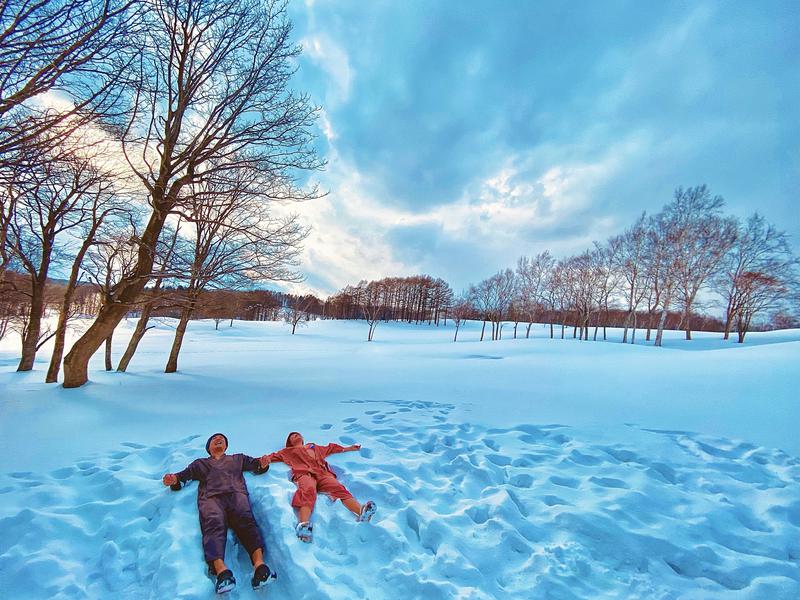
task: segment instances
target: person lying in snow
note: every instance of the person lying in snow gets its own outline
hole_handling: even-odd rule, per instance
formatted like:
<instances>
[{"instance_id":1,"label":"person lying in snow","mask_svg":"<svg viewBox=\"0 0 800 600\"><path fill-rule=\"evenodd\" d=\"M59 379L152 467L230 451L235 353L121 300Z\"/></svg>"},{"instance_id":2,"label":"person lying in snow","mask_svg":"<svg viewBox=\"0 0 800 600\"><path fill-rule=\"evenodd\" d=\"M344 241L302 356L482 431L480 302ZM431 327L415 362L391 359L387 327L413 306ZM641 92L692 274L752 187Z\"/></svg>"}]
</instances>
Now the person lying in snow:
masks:
<instances>
[{"instance_id":1,"label":"person lying in snow","mask_svg":"<svg viewBox=\"0 0 800 600\"><path fill-rule=\"evenodd\" d=\"M337 479L325 459L332 454L361 449L359 444L344 447L334 443L322 447L312 443L305 444L302 435L297 432L291 432L287 437L285 449L262 456L262 465L274 462L284 462L291 470L291 478L298 488L290 504L296 509L299 521L296 527L296 533L299 539L305 542L312 542L312 526L310 519L315 505L318 491L325 494L335 501L339 499L354 514L358 522L369 522L376 510L376 504L371 500L362 505L358 503L352 495Z\"/></svg>"},{"instance_id":2,"label":"person lying in snow","mask_svg":"<svg viewBox=\"0 0 800 600\"><path fill-rule=\"evenodd\" d=\"M233 574L224 563L224 557L228 525L232 529L250 556L254 567L254 573L251 581L253 589L258 589L272 582L277 577L264 562L262 537L251 510L248 491L243 475L244 470L258 474L265 473L270 468L267 461L242 454L225 455L229 441L223 433L215 433L207 441L206 450L211 457L194 460L183 472L164 474L163 483L177 491L188 481L195 480L199 482L197 498L204 553L210 572L216 575L216 592L221 595L234 589L236 582Z\"/></svg>"}]
</instances>

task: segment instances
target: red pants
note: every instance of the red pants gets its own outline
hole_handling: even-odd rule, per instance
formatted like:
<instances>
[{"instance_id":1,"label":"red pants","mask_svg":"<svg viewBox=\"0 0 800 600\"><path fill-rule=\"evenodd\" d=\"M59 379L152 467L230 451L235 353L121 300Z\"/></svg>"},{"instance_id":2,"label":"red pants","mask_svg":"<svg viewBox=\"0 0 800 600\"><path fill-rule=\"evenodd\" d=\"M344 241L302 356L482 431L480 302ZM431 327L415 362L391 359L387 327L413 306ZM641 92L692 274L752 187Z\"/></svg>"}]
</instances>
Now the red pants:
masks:
<instances>
[{"instance_id":1,"label":"red pants","mask_svg":"<svg viewBox=\"0 0 800 600\"><path fill-rule=\"evenodd\" d=\"M305 507L314 508L318 492L326 494L333 500L345 500L354 496L331 474L324 474L316 476L309 474L302 474L294 480L297 486L297 490L293 497L291 504L296 509Z\"/></svg>"}]
</instances>

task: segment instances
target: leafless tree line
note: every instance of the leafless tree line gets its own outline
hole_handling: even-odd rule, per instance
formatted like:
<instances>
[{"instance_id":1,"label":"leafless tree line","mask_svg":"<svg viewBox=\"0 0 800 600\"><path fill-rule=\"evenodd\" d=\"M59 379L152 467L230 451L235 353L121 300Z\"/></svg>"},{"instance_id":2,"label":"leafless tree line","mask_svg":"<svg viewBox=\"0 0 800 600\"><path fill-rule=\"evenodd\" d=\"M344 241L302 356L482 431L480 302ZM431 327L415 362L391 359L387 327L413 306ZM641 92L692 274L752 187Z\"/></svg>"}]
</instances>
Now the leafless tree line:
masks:
<instances>
[{"instance_id":1,"label":"leafless tree line","mask_svg":"<svg viewBox=\"0 0 800 600\"><path fill-rule=\"evenodd\" d=\"M132 310L143 315L120 365L124 371L148 325L149 314L162 300L161 288L181 288L180 298L171 293L169 301L179 303L181 315L165 371L175 371L186 325L199 306L200 295L217 290L236 290L261 280L298 281L294 268L299 247L307 232L293 215L278 217L269 206L319 197L319 191L300 182L300 173L321 167L312 145L316 109L305 95L294 94L289 86L299 48L292 44L285 2L278 0L14 0L0 3L0 301L9 322L21 319L22 350L19 371L32 369L37 351L46 340L55 337L55 348L46 381L56 381L63 363L65 387L78 387L88 380L88 361L104 342L109 370L111 341L116 326ZM64 356L67 325L82 281L92 282L100 302L95 319ZM47 286L54 273L67 277L53 332L44 325Z\"/></svg>"},{"instance_id":2,"label":"leafless tree line","mask_svg":"<svg viewBox=\"0 0 800 600\"><path fill-rule=\"evenodd\" d=\"M370 282L363 280L354 286L348 286L327 300L323 307L325 317L344 319L365 319L369 326L368 341L372 341L378 322L399 321L418 324L425 322L437 325L446 323L453 299L453 293L448 283L442 279L423 275L403 278L392 277Z\"/></svg>"},{"instance_id":3,"label":"leafless tree line","mask_svg":"<svg viewBox=\"0 0 800 600\"><path fill-rule=\"evenodd\" d=\"M657 215L642 214L631 227L584 252L557 260L548 251L520 258L515 269L503 269L455 296L447 283L424 276L385 279L346 287L324 304L329 315L339 318L365 319L370 327L368 337L371 341L376 323L382 320L439 323L439 318L450 316L456 327L454 342L465 319L482 320L480 339L502 340L504 327L513 326L513 337L517 339L521 322L527 339L535 322L548 323L550 337L564 337L568 327L572 327L572 336L582 340L607 338L606 327L623 327L622 343L635 343L637 330L643 329L648 342L655 331L654 345L661 347L664 329L682 329L689 341L695 328L721 328L726 340L735 327L741 343L757 318L787 323L798 310L798 262L791 252L786 234L775 228L756 212L744 222L723 213L724 200L702 185L676 189L672 200ZM706 313L715 304L724 307L724 320L719 322Z\"/></svg>"},{"instance_id":4,"label":"leafless tree line","mask_svg":"<svg viewBox=\"0 0 800 600\"><path fill-rule=\"evenodd\" d=\"M722 213L724 200L703 186L676 189L673 199L657 215L642 215L629 229L578 255L556 260L547 252L519 259L516 270L506 269L471 287L460 300L473 310L472 314L492 324L492 339L500 338L503 320L513 321L515 338L519 321L527 323L526 338L534 321L550 322L550 337L554 337L554 326L560 326L562 339L567 326L573 326L573 336L583 340L597 339L599 330L615 324L623 327L623 342L635 342L637 328L645 328L647 341L655 330L654 346L662 346L663 332L672 318L671 327L684 330L688 341L696 324L709 319L698 315L714 301L721 302L725 310L723 334L727 340L734 326L742 343L756 316L768 317L797 310L798 264L789 247L787 236L770 225L757 212L744 222ZM618 323L621 311L625 318Z\"/></svg>"}]
</instances>

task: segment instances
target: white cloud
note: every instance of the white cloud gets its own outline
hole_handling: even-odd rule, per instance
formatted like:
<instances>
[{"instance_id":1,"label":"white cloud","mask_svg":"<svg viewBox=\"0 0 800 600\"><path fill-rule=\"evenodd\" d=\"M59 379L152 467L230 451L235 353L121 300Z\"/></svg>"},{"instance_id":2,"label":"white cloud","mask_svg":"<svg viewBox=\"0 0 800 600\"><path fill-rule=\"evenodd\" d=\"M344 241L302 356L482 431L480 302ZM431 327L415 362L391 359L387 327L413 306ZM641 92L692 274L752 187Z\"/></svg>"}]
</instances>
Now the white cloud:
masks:
<instances>
[{"instance_id":1,"label":"white cloud","mask_svg":"<svg viewBox=\"0 0 800 600\"><path fill-rule=\"evenodd\" d=\"M324 108L320 108L320 125L324 136L325 136L329 143L335 140L337 136L334 130L331 122Z\"/></svg>"},{"instance_id":2,"label":"white cloud","mask_svg":"<svg viewBox=\"0 0 800 600\"><path fill-rule=\"evenodd\" d=\"M331 81L331 85L327 86L325 102L326 106L334 107L345 103L349 100L354 74L347 53L340 45L324 33L314 33L302 39L300 43L303 48L303 56L307 56L311 61L322 69Z\"/></svg>"},{"instance_id":3,"label":"white cloud","mask_svg":"<svg viewBox=\"0 0 800 600\"><path fill-rule=\"evenodd\" d=\"M572 224L590 208L595 190L618 174L631 157L641 150L645 139L632 137L608 149L594 161L551 163L537 170L531 166L542 162L542 156L514 156L493 175L469 185L457 200L420 212L393 207L370 195L365 177L335 154L331 158L331 168L324 181L332 190L328 197L301 205L299 212L304 222L313 228L305 246L301 269L325 284L327 294L359 280L429 272L437 265L404 261L405 248L393 247L389 240L391 234L399 228L429 226L440 232L444 240L452 244L480 248L484 252L497 257L497 269L520 254L548 248L559 255L580 251L597 239L602 239L612 232L617 223L609 216L592 216L574 235L553 240L551 232ZM537 248L535 236L544 239L545 245ZM299 290L312 291L301 286Z\"/></svg>"}]
</instances>

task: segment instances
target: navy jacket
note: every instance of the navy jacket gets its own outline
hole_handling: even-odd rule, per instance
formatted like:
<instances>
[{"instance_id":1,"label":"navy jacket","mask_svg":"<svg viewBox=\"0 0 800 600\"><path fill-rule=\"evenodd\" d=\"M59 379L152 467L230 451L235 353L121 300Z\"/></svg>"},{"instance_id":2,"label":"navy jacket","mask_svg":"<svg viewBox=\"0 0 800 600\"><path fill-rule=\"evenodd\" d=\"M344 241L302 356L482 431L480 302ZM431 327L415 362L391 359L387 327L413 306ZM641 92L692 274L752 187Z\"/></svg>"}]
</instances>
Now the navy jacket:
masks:
<instances>
[{"instance_id":1,"label":"navy jacket","mask_svg":"<svg viewBox=\"0 0 800 600\"><path fill-rule=\"evenodd\" d=\"M241 453L230 455L224 455L217 460L211 457L194 460L186 469L176 474L180 485L192 480L199 481L198 496L198 501L217 495L234 492L249 494L243 475L243 471L249 471L255 474L261 474L269 470L269 466L262 468L259 459Z\"/></svg>"}]
</instances>

